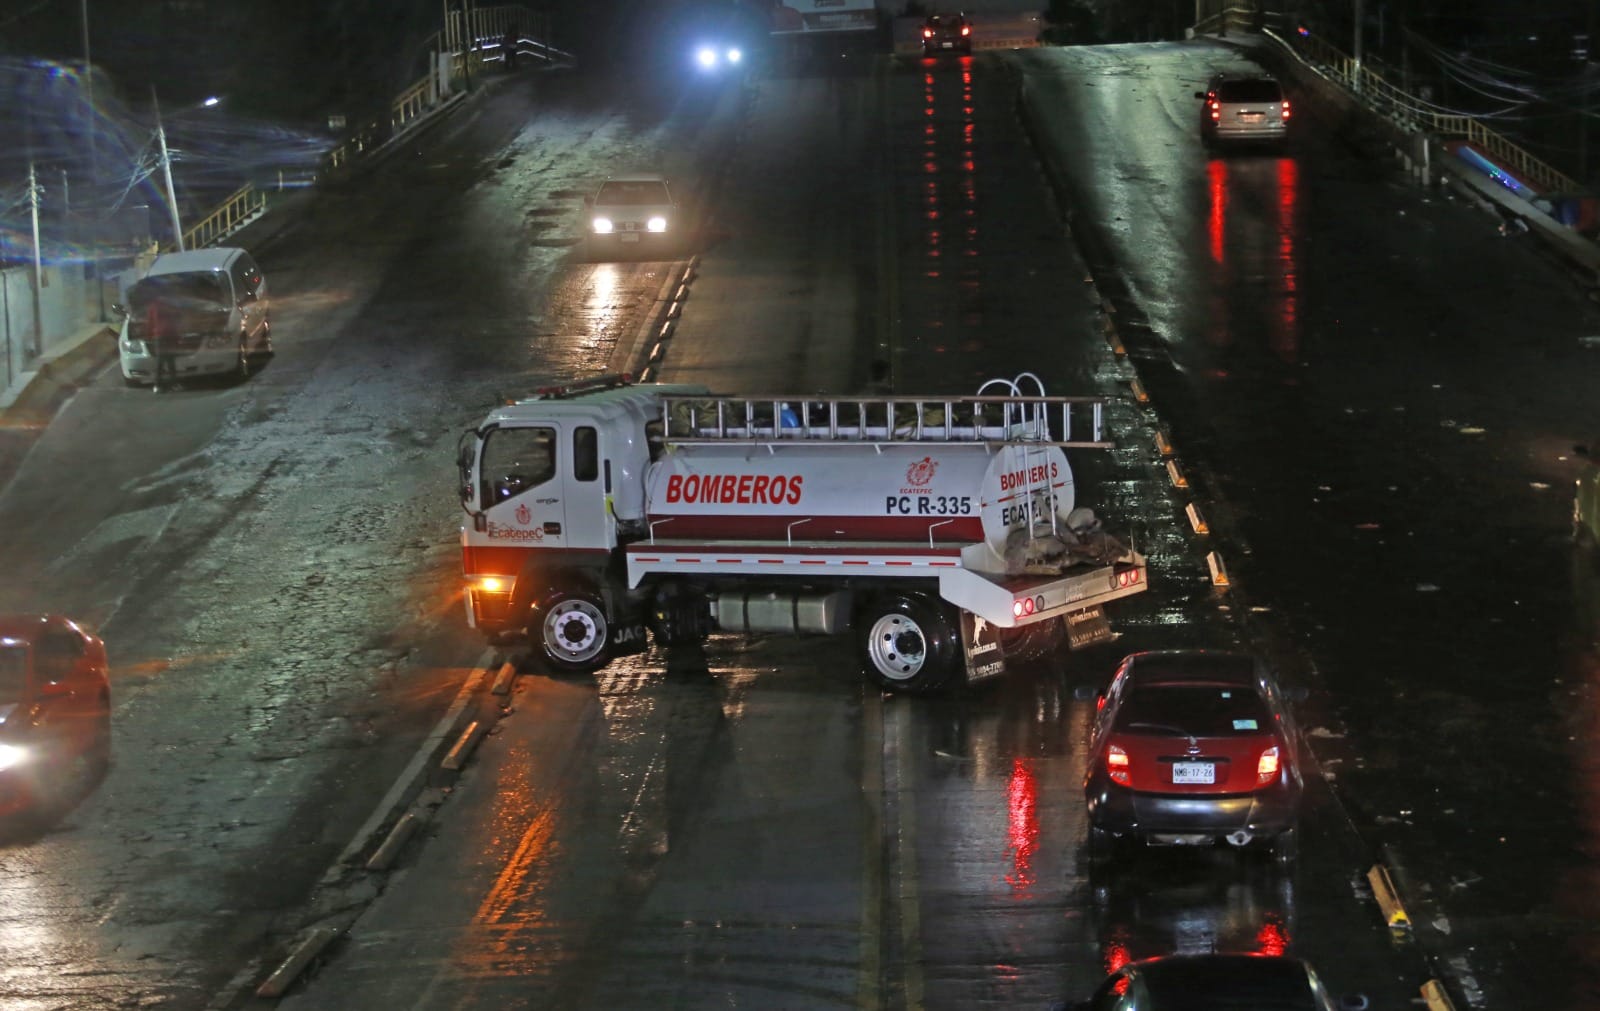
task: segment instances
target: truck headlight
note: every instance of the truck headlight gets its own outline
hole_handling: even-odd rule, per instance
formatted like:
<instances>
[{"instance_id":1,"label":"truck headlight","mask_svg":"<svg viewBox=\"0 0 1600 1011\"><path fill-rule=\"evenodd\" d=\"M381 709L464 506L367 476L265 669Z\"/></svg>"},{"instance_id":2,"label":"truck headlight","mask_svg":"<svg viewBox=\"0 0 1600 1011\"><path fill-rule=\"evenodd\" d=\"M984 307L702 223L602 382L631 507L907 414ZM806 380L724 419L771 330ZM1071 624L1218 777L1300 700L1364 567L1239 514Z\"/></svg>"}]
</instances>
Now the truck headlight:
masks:
<instances>
[{"instance_id":1,"label":"truck headlight","mask_svg":"<svg viewBox=\"0 0 1600 1011\"><path fill-rule=\"evenodd\" d=\"M17 745L0 744L0 771L8 770L25 763L28 757L28 750Z\"/></svg>"}]
</instances>

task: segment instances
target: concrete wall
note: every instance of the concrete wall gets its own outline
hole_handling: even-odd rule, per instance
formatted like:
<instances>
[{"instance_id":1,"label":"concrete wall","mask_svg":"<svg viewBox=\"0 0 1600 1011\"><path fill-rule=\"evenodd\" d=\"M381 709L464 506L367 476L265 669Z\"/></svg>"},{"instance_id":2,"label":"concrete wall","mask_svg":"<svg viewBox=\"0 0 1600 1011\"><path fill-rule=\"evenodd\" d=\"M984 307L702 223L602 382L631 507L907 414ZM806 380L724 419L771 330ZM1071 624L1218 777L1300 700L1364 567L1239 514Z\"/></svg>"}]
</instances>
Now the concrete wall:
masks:
<instances>
[{"instance_id":1,"label":"concrete wall","mask_svg":"<svg viewBox=\"0 0 1600 1011\"><path fill-rule=\"evenodd\" d=\"M43 353L47 358L54 347L83 329L98 313L98 305L89 306L92 288L83 263L66 263L44 267L39 303ZM34 328L33 267L23 266L0 271L0 389L10 386L21 372L37 367L37 357L32 354Z\"/></svg>"}]
</instances>

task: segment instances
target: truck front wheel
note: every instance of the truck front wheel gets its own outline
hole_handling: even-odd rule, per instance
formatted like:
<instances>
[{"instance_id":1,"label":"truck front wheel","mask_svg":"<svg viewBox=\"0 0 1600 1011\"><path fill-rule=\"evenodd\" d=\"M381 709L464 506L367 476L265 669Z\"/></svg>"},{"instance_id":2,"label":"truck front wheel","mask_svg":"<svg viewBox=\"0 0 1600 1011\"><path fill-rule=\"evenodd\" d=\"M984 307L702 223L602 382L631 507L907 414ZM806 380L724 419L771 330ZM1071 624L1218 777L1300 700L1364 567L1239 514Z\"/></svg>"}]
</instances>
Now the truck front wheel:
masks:
<instances>
[{"instance_id":1,"label":"truck front wheel","mask_svg":"<svg viewBox=\"0 0 1600 1011\"><path fill-rule=\"evenodd\" d=\"M859 615L857 631L863 670L883 690L913 694L928 694L940 688L953 673L959 651L952 625L942 608L917 596L893 595L874 599Z\"/></svg>"},{"instance_id":2,"label":"truck front wheel","mask_svg":"<svg viewBox=\"0 0 1600 1011\"><path fill-rule=\"evenodd\" d=\"M590 672L603 667L610 658L611 636L605 609L597 596L584 591L556 591L535 611L534 635L539 641L548 660L559 669L575 672Z\"/></svg>"}]
</instances>

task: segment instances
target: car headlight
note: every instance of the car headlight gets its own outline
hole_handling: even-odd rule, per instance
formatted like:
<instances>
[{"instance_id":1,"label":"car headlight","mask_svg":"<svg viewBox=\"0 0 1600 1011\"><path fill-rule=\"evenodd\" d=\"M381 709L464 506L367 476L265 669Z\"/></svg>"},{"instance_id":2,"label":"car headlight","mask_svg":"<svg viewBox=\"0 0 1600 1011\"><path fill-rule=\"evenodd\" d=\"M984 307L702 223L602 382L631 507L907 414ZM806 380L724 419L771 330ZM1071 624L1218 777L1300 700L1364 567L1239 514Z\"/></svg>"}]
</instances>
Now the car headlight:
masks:
<instances>
[{"instance_id":1,"label":"car headlight","mask_svg":"<svg viewBox=\"0 0 1600 1011\"><path fill-rule=\"evenodd\" d=\"M716 51L709 46L705 46L698 49L696 53L696 60L701 67L705 69L713 69L717 65L718 59Z\"/></svg>"},{"instance_id":2,"label":"car headlight","mask_svg":"<svg viewBox=\"0 0 1600 1011\"><path fill-rule=\"evenodd\" d=\"M739 64L742 60L742 52L737 48L731 48L727 51L726 58L730 64Z\"/></svg>"},{"instance_id":3,"label":"car headlight","mask_svg":"<svg viewBox=\"0 0 1600 1011\"><path fill-rule=\"evenodd\" d=\"M227 335L218 335L207 338L205 342L205 347L213 349L218 349L232 346L233 342L232 338Z\"/></svg>"},{"instance_id":4,"label":"car headlight","mask_svg":"<svg viewBox=\"0 0 1600 1011\"><path fill-rule=\"evenodd\" d=\"M5 744L0 744L0 771L8 770L25 763L28 757L27 749L15 745Z\"/></svg>"},{"instance_id":5,"label":"car headlight","mask_svg":"<svg viewBox=\"0 0 1600 1011\"><path fill-rule=\"evenodd\" d=\"M122 351L128 354L135 355L143 355L148 354L144 342L136 340L123 334L120 345Z\"/></svg>"},{"instance_id":6,"label":"car headlight","mask_svg":"<svg viewBox=\"0 0 1600 1011\"><path fill-rule=\"evenodd\" d=\"M649 232L656 233L661 233L667 230L668 223L666 217L658 215L649 218L647 222L647 228Z\"/></svg>"},{"instance_id":7,"label":"car headlight","mask_svg":"<svg viewBox=\"0 0 1600 1011\"><path fill-rule=\"evenodd\" d=\"M592 228L595 233L600 234L610 234L614 229L613 223L609 218L597 216L592 220Z\"/></svg>"}]
</instances>

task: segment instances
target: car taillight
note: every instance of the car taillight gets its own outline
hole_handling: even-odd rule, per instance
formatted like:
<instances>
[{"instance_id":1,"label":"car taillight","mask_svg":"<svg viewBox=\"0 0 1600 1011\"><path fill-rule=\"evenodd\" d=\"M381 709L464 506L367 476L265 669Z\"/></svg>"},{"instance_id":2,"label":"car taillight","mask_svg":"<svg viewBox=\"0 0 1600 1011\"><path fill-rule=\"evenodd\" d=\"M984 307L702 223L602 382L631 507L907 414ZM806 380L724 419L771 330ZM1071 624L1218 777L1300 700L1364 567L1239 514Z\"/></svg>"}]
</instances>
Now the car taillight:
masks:
<instances>
[{"instance_id":1,"label":"car taillight","mask_svg":"<svg viewBox=\"0 0 1600 1011\"><path fill-rule=\"evenodd\" d=\"M961 36L968 36L970 33L970 26L962 26L961 31Z\"/></svg>"},{"instance_id":2,"label":"car taillight","mask_svg":"<svg viewBox=\"0 0 1600 1011\"><path fill-rule=\"evenodd\" d=\"M933 35L932 30L928 28L924 28L923 33L923 37L926 39L931 39Z\"/></svg>"},{"instance_id":3,"label":"car taillight","mask_svg":"<svg viewBox=\"0 0 1600 1011\"><path fill-rule=\"evenodd\" d=\"M1289 102L1286 100L1281 103L1281 116L1283 120L1288 120L1291 114Z\"/></svg>"},{"instance_id":4,"label":"car taillight","mask_svg":"<svg viewBox=\"0 0 1600 1011\"><path fill-rule=\"evenodd\" d=\"M1129 759L1125 751L1117 745L1109 745L1106 761L1108 773L1112 781L1124 785L1129 785L1131 778L1131 773Z\"/></svg>"},{"instance_id":5,"label":"car taillight","mask_svg":"<svg viewBox=\"0 0 1600 1011\"><path fill-rule=\"evenodd\" d=\"M1209 104L1211 117L1214 120L1220 120L1220 102L1216 100L1212 100Z\"/></svg>"},{"instance_id":6,"label":"car taillight","mask_svg":"<svg viewBox=\"0 0 1600 1011\"><path fill-rule=\"evenodd\" d=\"M1273 746L1263 751L1258 761L1257 774L1257 786L1269 785L1278 777L1280 767L1278 746Z\"/></svg>"}]
</instances>

